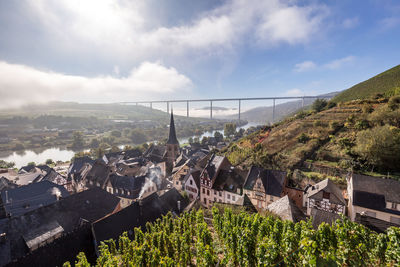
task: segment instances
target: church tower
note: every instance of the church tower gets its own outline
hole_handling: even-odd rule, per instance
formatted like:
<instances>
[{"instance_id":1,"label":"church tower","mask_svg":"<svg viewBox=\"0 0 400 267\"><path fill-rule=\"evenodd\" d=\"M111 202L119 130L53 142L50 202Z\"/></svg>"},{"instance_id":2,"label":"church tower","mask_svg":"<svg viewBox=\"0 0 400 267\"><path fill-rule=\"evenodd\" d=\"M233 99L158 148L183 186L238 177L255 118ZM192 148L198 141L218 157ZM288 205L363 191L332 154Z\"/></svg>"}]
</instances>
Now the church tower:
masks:
<instances>
[{"instance_id":1,"label":"church tower","mask_svg":"<svg viewBox=\"0 0 400 267\"><path fill-rule=\"evenodd\" d=\"M167 168L171 170L172 170L175 159L179 156L179 143L176 137L175 125L174 122L173 112L171 109L170 128L168 140L166 144L166 154Z\"/></svg>"}]
</instances>

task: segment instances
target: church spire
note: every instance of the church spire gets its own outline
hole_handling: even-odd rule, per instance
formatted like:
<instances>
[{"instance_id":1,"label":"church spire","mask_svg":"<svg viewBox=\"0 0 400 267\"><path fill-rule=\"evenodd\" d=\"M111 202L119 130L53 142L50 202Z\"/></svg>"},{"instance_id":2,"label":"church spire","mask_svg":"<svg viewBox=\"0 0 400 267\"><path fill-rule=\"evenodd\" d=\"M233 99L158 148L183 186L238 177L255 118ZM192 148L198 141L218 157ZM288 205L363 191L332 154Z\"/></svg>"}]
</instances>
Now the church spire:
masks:
<instances>
[{"instance_id":1,"label":"church spire","mask_svg":"<svg viewBox=\"0 0 400 267\"><path fill-rule=\"evenodd\" d=\"M170 127L169 135L168 139L167 144L178 144L179 146L179 143L176 137L175 125L174 123L173 110L171 110Z\"/></svg>"}]
</instances>

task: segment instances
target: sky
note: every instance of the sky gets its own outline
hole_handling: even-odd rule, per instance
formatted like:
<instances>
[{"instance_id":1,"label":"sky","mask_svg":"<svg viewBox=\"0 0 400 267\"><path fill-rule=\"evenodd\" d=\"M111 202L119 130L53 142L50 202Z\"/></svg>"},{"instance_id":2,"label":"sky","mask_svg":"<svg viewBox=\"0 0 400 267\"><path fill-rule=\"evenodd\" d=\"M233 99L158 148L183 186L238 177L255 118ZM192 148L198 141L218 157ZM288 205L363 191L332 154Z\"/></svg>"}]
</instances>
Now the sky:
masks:
<instances>
[{"instance_id":1,"label":"sky","mask_svg":"<svg viewBox=\"0 0 400 267\"><path fill-rule=\"evenodd\" d=\"M400 64L400 1L378 0L331 1L261 0L238 0L226 1L212 0L190 1L185 0L141 1L115 0L0 0L0 108L18 107L31 103L40 103L50 101L71 101L85 103L103 103L127 101L238 97L259 97L316 95L346 89L387 69Z\"/></svg>"}]
</instances>

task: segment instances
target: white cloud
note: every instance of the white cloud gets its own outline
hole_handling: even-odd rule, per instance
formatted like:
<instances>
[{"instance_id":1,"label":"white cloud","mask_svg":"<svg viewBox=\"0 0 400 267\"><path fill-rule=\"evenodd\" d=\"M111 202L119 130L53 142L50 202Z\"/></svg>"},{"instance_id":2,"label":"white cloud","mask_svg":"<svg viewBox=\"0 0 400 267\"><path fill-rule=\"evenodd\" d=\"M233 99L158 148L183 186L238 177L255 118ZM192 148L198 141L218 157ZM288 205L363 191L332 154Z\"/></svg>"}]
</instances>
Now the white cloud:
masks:
<instances>
[{"instance_id":1,"label":"white cloud","mask_svg":"<svg viewBox=\"0 0 400 267\"><path fill-rule=\"evenodd\" d=\"M316 68L316 64L312 61L306 61L299 63L295 65L294 70L294 71L299 72L303 72L311 70L315 68Z\"/></svg>"},{"instance_id":2,"label":"white cloud","mask_svg":"<svg viewBox=\"0 0 400 267\"><path fill-rule=\"evenodd\" d=\"M155 19L150 11L151 7L142 1L84 0L59 0L55 1L37 0L28 0L30 4L30 9L48 31L48 37L57 39L57 45L63 46L67 49L101 49L104 53L125 58L128 54L131 59L142 60L149 56L166 56L184 54L189 51L194 52L208 51L214 53L216 49L227 51L239 44L247 42L251 44L255 42L259 45L268 47L275 44L286 43L291 45L307 43L311 39L321 30L323 21L329 13L326 6L314 4L307 4L297 5L296 1L278 0L267 0L263 1L255 0L238 0L228 1L217 8L204 13L191 21L187 21L182 24L168 27L152 23Z\"/></svg>"},{"instance_id":3,"label":"white cloud","mask_svg":"<svg viewBox=\"0 0 400 267\"><path fill-rule=\"evenodd\" d=\"M348 64L353 62L355 59L355 57L353 56L348 56L346 57L334 60L325 64L324 67L330 69L338 69Z\"/></svg>"},{"instance_id":4,"label":"white cloud","mask_svg":"<svg viewBox=\"0 0 400 267\"><path fill-rule=\"evenodd\" d=\"M304 92L297 88L295 88L290 90L289 90L285 92L285 95L288 96L300 96L304 95Z\"/></svg>"},{"instance_id":5,"label":"white cloud","mask_svg":"<svg viewBox=\"0 0 400 267\"><path fill-rule=\"evenodd\" d=\"M400 17L396 16L392 16L394 17L387 17L381 20L380 23L381 28L384 30L390 29L395 27L399 25L400 25Z\"/></svg>"},{"instance_id":6,"label":"white cloud","mask_svg":"<svg viewBox=\"0 0 400 267\"><path fill-rule=\"evenodd\" d=\"M344 28L349 29L353 28L359 25L359 18L357 17L353 17L355 18L348 18L344 20L342 24Z\"/></svg>"},{"instance_id":7,"label":"white cloud","mask_svg":"<svg viewBox=\"0 0 400 267\"><path fill-rule=\"evenodd\" d=\"M0 80L0 98L2 102L1 108L17 107L29 103L47 102L53 100L70 100L82 102L112 102L133 101L157 96L157 98L168 97L177 93L187 92L193 86L191 80L178 72L175 68L168 68L158 63L144 62L137 67L133 69L127 77L116 78L109 76L99 76L90 78L86 77L69 75L36 69L22 65L12 64L0 61L0 73L2 73Z\"/></svg>"}]
</instances>

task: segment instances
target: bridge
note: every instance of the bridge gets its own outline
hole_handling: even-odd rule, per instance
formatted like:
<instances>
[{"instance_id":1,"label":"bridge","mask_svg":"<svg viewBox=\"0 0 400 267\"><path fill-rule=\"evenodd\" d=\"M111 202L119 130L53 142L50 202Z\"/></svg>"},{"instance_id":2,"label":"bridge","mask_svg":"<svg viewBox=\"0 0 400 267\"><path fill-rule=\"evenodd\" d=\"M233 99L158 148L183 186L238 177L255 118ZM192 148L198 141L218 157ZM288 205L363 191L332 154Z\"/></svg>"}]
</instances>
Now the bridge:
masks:
<instances>
[{"instance_id":1,"label":"bridge","mask_svg":"<svg viewBox=\"0 0 400 267\"><path fill-rule=\"evenodd\" d=\"M243 101L267 100L272 100L273 114L272 113L273 122L275 119L275 104L276 100L302 100L302 107L304 107L304 99L312 99L325 98L322 96L297 96L292 96L287 97L259 97L237 98L223 98L201 99L187 99L165 100L157 100L143 101L121 102L118 104L127 104L125 105L133 104L137 105L142 104L148 104L151 109L153 108L153 104L158 103L165 103L166 105L167 113L171 112L170 111L170 103L186 103L186 114L189 118L189 103L194 102L210 102L210 119L214 118L213 117L213 102L238 101L238 119L241 120L241 105Z\"/></svg>"}]
</instances>

